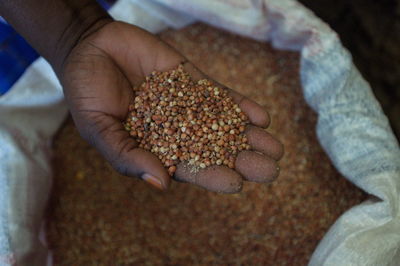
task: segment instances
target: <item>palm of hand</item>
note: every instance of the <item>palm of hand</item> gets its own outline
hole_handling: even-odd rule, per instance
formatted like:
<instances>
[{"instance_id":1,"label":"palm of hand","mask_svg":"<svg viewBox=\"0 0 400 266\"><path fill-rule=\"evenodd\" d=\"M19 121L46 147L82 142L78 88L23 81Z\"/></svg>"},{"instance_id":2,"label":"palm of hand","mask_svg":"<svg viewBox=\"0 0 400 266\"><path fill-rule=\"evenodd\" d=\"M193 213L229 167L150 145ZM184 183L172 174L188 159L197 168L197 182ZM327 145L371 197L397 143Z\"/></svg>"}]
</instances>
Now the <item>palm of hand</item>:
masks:
<instances>
[{"instance_id":1,"label":"palm of hand","mask_svg":"<svg viewBox=\"0 0 400 266\"><path fill-rule=\"evenodd\" d=\"M118 22L111 22L78 43L66 60L61 76L66 98L76 125L81 135L90 143L96 147L118 172L124 175L133 176L138 176L161 188L166 188L170 182L170 178L158 158L147 151L137 148L137 144L124 129L121 122L127 117L129 104L133 97L132 87L139 84L143 78L154 70L167 70L175 67L181 62L185 60L183 56L154 36L136 27ZM263 130L254 126L249 126L246 132L252 148L258 152L247 151L240 153L236 162L236 172L224 166L212 166L195 174L188 172L186 168L179 164L175 179L196 184L210 190L230 193L240 191L243 178L250 181L261 182L269 181L276 177L278 173L276 161L282 156L282 145ZM266 127L269 122L268 115L255 103L230 90L231 95L240 105L241 109L247 113L252 123L257 126ZM200 78L205 76L190 63L184 66L194 78Z\"/></svg>"}]
</instances>

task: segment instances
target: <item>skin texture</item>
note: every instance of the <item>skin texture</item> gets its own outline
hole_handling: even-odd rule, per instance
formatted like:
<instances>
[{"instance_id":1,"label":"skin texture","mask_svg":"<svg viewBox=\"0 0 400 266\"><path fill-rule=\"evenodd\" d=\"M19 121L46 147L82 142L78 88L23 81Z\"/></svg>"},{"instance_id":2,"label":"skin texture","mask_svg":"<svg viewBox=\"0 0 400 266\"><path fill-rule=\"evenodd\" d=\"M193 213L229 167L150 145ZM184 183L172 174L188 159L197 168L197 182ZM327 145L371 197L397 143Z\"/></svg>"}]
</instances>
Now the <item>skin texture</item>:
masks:
<instances>
[{"instance_id":1,"label":"skin texture","mask_svg":"<svg viewBox=\"0 0 400 266\"><path fill-rule=\"evenodd\" d=\"M137 85L154 70L163 71L175 68L180 62L185 62L185 68L195 79L208 78L189 62L178 52L151 34L137 27L120 22L115 21L92 0L2 0L0 4L0 14L43 56L49 61L60 80L74 121L82 137L98 149L117 171L124 175L140 177L159 189L167 189L171 180L158 158L149 152L137 147L136 141L125 131L121 122L126 118L130 101L134 98L132 87ZM212 191L231 193L241 191L243 180L259 182L268 182L277 177L276 162L282 156L283 150L281 143L260 128L266 128L270 121L268 114L256 103L227 88L235 101L248 116L253 125L246 129L253 151L239 154L236 163L236 171L222 166L211 167L196 173L188 170L184 163L179 165L175 177L179 181L191 183Z\"/></svg>"},{"instance_id":2,"label":"skin texture","mask_svg":"<svg viewBox=\"0 0 400 266\"><path fill-rule=\"evenodd\" d=\"M134 97L132 87L143 81L144 77L154 70L163 71L174 68L181 62L187 61L182 55L156 37L141 29L121 22L113 22L106 25L80 42L72 51L67 60L63 70L62 81L65 93L72 115L81 135L99 150L115 169L125 176L153 177L159 181L161 190L167 188L170 182L170 178L160 161L150 152L137 148L137 144L124 129L121 122L126 118L129 103ZM177 180L194 184L212 191L228 193L234 193L241 190L243 179L258 182L269 182L278 176L276 160L282 157L283 150L281 144L262 129L268 126L270 120L268 115L260 105L229 89L230 94L248 116L253 125L247 128L247 132L252 148L258 152L250 151L240 153L236 162L237 172L223 166L214 166L196 173L192 171L183 163L179 165L175 176ZM205 78L203 74L190 63L185 63L185 69L196 79Z\"/></svg>"},{"instance_id":3,"label":"skin texture","mask_svg":"<svg viewBox=\"0 0 400 266\"><path fill-rule=\"evenodd\" d=\"M95 31L113 19L103 10L96 1L92 0L0 0L0 14L7 22L11 24L16 31L24 37L39 54L47 59L59 76L63 64L72 49L81 39Z\"/></svg>"},{"instance_id":4,"label":"skin texture","mask_svg":"<svg viewBox=\"0 0 400 266\"><path fill-rule=\"evenodd\" d=\"M261 128L252 125L248 125L246 129L245 133L248 139L250 146L261 153L277 161L281 159L283 155L283 145L279 142L270 134L266 131Z\"/></svg>"}]
</instances>

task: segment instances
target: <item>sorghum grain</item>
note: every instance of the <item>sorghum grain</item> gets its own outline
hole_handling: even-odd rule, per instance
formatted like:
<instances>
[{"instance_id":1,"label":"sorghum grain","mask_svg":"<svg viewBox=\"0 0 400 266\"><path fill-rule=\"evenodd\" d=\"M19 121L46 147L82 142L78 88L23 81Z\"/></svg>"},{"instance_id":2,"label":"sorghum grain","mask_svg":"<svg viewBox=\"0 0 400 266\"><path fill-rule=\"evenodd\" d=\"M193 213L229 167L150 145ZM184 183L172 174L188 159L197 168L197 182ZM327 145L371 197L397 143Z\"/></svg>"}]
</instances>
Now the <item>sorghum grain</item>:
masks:
<instances>
[{"instance_id":1,"label":"sorghum grain","mask_svg":"<svg viewBox=\"0 0 400 266\"><path fill-rule=\"evenodd\" d=\"M234 163L238 150L248 150L250 147L243 132L248 120L246 116L239 107L228 94L226 90L214 85L211 81L204 79L194 82L181 64L175 69L163 72L152 72L139 87L134 88L136 94L133 102L129 107L129 114L123 125L138 142L140 147L152 151L163 163L171 176L175 173L177 164L190 158L188 162L192 165L194 170L202 169L217 163L215 159L219 158L219 163L231 168L235 167ZM226 137L230 141L226 146ZM224 147L224 153L219 153Z\"/></svg>"},{"instance_id":2,"label":"sorghum grain","mask_svg":"<svg viewBox=\"0 0 400 266\"><path fill-rule=\"evenodd\" d=\"M267 44L247 39L200 24L194 24L178 31L172 30L162 33L162 38L206 73L264 106L273 118L268 130L285 144L285 157L280 163L282 170L278 179L270 185L247 183L241 193L229 196L205 191L190 185L174 182L167 193L160 193L134 178L124 178L116 173L94 148L81 139L71 119L62 127L54 143L54 181L47 225L47 238L56 265L213 265L217 264L264 265L307 265L314 249L328 229L341 214L364 199L365 195L336 171L318 143L315 131L316 116L303 99L299 78L299 62L297 53L274 50Z\"/></svg>"}]
</instances>

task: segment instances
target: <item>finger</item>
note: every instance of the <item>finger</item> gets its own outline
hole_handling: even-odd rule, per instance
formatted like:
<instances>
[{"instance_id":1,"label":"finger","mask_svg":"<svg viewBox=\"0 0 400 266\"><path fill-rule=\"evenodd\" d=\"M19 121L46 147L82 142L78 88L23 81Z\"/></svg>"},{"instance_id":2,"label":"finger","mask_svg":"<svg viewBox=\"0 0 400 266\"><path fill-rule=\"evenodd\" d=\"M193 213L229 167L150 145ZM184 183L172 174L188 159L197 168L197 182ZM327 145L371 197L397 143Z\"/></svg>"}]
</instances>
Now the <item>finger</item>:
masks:
<instances>
[{"instance_id":1,"label":"finger","mask_svg":"<svg viewBox=\"0 0 400 266\"><path fill-rule=\"evenodd\" d=\"M135 140L129 136L129 134L124 128L121 121L109 115L101 113L90 114L90 115L83 120L76 121L78 128L83 128L82 136L90 143L95 146L117 171L123 175L139 177L157 188L164 190L168 188L170 182L170 178L166 170L157 157L148 151L138 148ZM80 125L79 121L83 121L89 126L83 127Z\"/></svg>"},{"instance_id":2,"label":"finger","mask_svg":"<svg viewBox=\"0 0 400 266\"><path fill-rule=\"evenodd\" d=\"M201 80L202 79L207 79L211 80L210 78L195 66L190 62L187 60L186 59L183 63L184 69L186 72L190 74L192 80L197 81ZM221 87L223 87L222 85Z\"/></svg>"},{"instance_id":3,"label":"finger","mask_svg":"<svg viewBox=\"0 0 400 266\"><path fill-rule=\"evenodd\" d=\"M249 144L253 149L266 155L276 160L280 160L282 158L284 151L282 143L277 140L270 134L261 128L250 125L246 127L245 133L247 137Z\"/></svg>"},{"instance_id":4,"label":"finger","mask_svg":"<svg viewBox=\"0 0 400 266\"><path fill-rule=\"evenodd\" d=\"M276 179L279 174L279 168L275 160L263 155L256 152L250 151L243 151L238 154L236 159L235 166L236 170L248 181L257 182L261 183L270 182Z\"/></svg>"},{"instance_id":5,"label":"finger","mask_svg":"<svg viewBox=\"0 0 400 266\"><path fill-rule=\"evenodd\" d=\"M228 93L238 105L243 112L247 114L251 123L259 127L266 128L268 127L270 122L270 118L268 114L264 109L264 108L255 102L251 100L237 92L233 90L228 88Z\"/></svg>"},{"instance_id":6,"label":"finger","mask_svg":"<svg viewBox=\"0 0 400 266\"><path fill-rule=\"evenodd\" d=\"M227 90L228 94L241 109L248 116L251 123L257 126L264 128L268 127L270 122L270 118L267 112L260 105L237 92L222 85L214 81L218 86L223 88ZM199 80L205 78L209 79L205 74L198 69L190 62L185 62L184 69L191 75L194 80Z\"/></svg>"},{"instance_id":7,"label":"finger","mask_svg":"<svg viewBox=\"0 0 400 266\"><path fill-rule=\"evenodd\" d=\"M194 171L192 166L191 166L186 163L180 163L177 168L177 170L175 173L175 180L180 181L187 182L204 188L210 191L224 193L236 193L241 191L243 183L241 176L236 172L229 168L224 166L212 166L202 169L198 171Z\"/></svg>"}]
</instances>

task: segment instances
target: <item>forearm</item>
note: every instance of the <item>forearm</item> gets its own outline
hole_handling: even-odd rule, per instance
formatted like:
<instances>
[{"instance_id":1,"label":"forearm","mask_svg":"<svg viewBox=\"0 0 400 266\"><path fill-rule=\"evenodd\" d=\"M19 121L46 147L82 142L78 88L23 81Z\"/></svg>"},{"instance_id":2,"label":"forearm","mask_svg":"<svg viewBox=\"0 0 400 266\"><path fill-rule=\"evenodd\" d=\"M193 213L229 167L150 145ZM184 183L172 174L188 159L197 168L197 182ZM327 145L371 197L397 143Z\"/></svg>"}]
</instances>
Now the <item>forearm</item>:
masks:
<instances>
[{"instance_id":1,"label":"forearm","mask_svg":"<svg viewBox=\"0 0 400 266\"><path fill-rule=\"evenodd\" d=\"M47 59L56 71L59 72L65 59L78 40L105 24L111 19L107 13L93 0L0 0L0 15L9 23L28 41L37 52Z\"/></svg>"}]
</instances>

